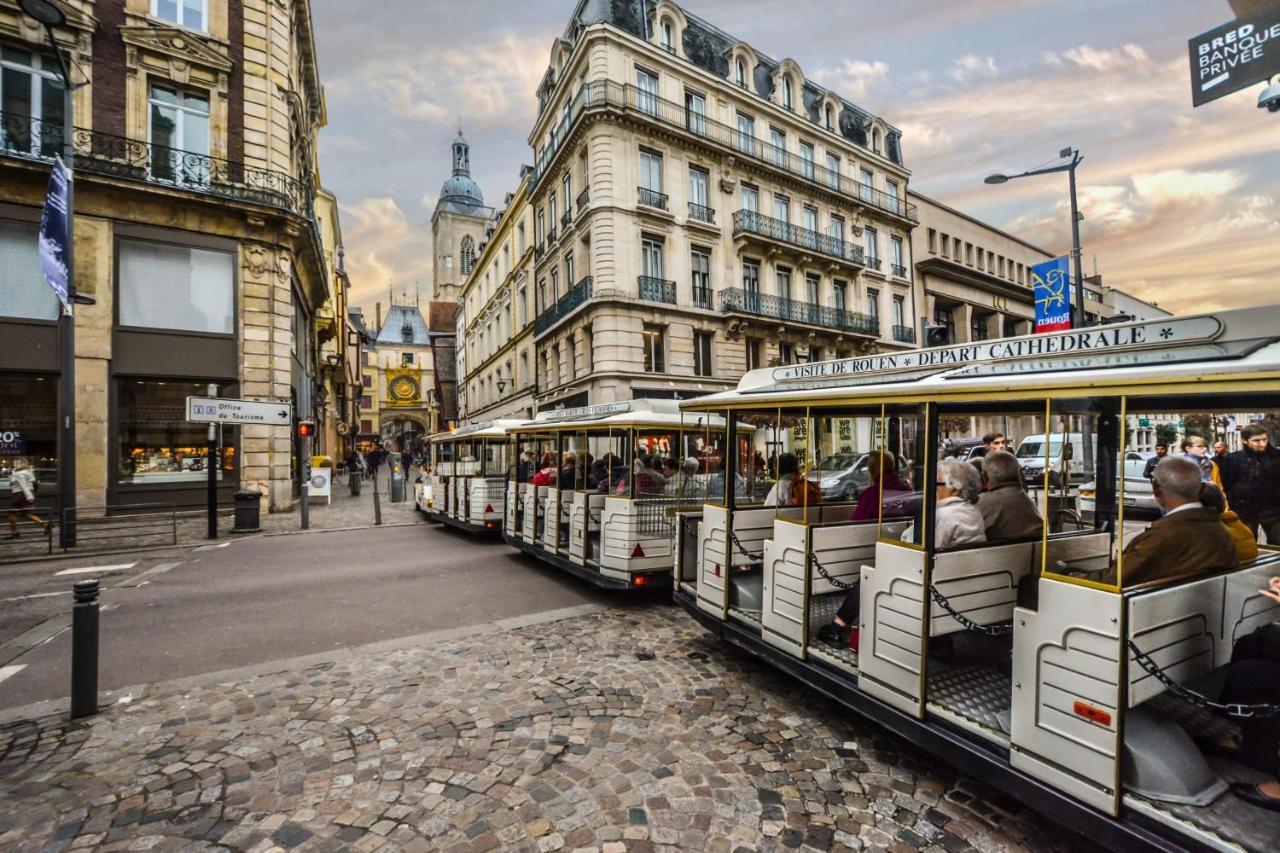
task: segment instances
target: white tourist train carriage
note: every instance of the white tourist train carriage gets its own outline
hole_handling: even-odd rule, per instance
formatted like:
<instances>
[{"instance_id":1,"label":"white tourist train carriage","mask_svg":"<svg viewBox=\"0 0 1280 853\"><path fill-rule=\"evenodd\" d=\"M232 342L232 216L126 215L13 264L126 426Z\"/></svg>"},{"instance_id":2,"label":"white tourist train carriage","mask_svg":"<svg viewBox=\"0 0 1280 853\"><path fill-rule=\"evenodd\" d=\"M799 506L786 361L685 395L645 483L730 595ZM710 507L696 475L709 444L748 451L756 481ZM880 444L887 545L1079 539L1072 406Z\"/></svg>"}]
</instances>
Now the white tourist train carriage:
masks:
<instances>
[{"instance_id":1,"label":"white tourist train carriage","mask_svg":"<svg viewBox=\"0 0 1280 853\"><path fill-rule=\"evenodd\" d=\"M475 423L431 436L430 441L433 461L430 479L431 498L427 516L459 528L484 532L498 532L502 526L506 486L509 472L507 430L524 422L516 419L503 419Z\"/></svg>"},{"instance_id":2,"label":"white tourist train carriage","mask_svg":"<svg viewBox=\"0 0 1280 853\"><path fill-rule=\"evenodd\" d=\"M1188 738L1230 726L1186 699L1229 662L1234 641L1280 616L1280 610L1257 591L1280 570L1280 550L1269 546L1249 565L1187 578L1126 584L1123 550L1141 525L1125 518L1124 461L1128 431L1151 416L1209 436L1229 422L1223 412L1247 412L1274 428L1280 417L1280 307L1093 327L1077 331L751 371L735 390L682 402L687 416L715 415L756 427L752 438L728 431L724 498L707 502L701 520L681 526L675 599L709 629L1075 829L1114 849L1280 850L1280 821L1224 793L1226 782L1265 779L1228 761L1206 764ZM1044 458L1021 460L1043 478L1029 487L1047 524L1039 535L943 550L934 546L936 462L949 446L965 446L984 431L1003 431L1010 439L1052 433L1081 433L1085 468L1096 481L1095 514L1086 526L1071 511L1070 478L1049 479L1073 459L1047 457L1051 446L1072 448L1073 441L1039 442ZM869 459L876 469L848 501L818 502L812 496ZM788 453L800 459L800 474L785 479L792 506L766 506L765 493L778 494L772 471ZM829 646L817 634L846 600L854 610L852 637Z\"/></svg>"},{"instance_id":3,"label":"white tourist train carriage","mask_svg":"<svg viewBox=\"0 0 1280 853\"><path fill-rule=\"evenodd\" d=\"M713 416L692 419L682 415L675 400L640 399L543 413L511 431L514 466L507 494L504 534L508 542L541 559L607 588L629 589L669 583L676 518L681 509L696 510L716 483L724 423Z\"/></svg>"}]
</instances>

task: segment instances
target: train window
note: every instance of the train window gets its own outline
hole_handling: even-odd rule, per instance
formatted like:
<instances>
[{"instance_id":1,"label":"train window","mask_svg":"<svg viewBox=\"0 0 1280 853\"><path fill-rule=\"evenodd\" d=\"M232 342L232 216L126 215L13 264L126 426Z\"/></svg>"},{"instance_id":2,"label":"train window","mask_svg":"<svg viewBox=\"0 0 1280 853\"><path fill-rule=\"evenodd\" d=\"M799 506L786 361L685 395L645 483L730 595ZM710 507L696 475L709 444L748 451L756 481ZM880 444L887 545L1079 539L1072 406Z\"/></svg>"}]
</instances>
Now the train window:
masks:
<instances>
[{"instance_id":1,"label":"train window","mask_svg":"<svg viewBox=\"0 0 1280 853\"><path fill-rule=\"evenodd\" d=\"M820 514L821 521L876 521L879 516L879 455L876 436L880 421L879 412L859 414L847 410L839 411L811 411L813 459L807 478L816 486L823 508L836 504L849 504L843 511L825 510ZM890 465L890 485L904 474L905 461L900 460L897 471ZM809 519L817 521L813 513L808 513Z\"/></svg>"},{"instance_id":2,"label":"train window","mask_svg":"<svg viewBox=\"0 0 1280 853\"><path fill-rule=\"evenodd\" d=\"M588 439L589 464L587 466L584 484L587 491L612 496L621 483L624 494L629 487L629 480L626 459L626 444L628 436L626 429L613 429L593 432Z\"/></svg>"},{"instance_id":3,"label":"train window","mask_svg":"<svg viewBox=\"0 0 1280 853\"><path fill-rule=\"evenodd\" d=\"M501 439L491 438L483 440L482 446L483 456L483 475L490 477L507 476L509 464L508 455L508 445Z\"/></svg>"},{"instance_id":4,"label":"train window","mask_svg":"<svg viewBox=\"0 0 1280 853\"><path fill-rule=\"evenodd\" d=\"M678 464L674 455L679 447L679 430L657 430L649 428L635 431L635 449L633 466L632 498L654 498L667 495L669 483L673 489Z\"/></svg>"},{"instance_id":5,"label":"train window","mask_svg":"<svg viewBox=\"0 0 1280 853\"><path fill-rule=\"evenodd\" d=\"M558 484L561 491L573 491L585 489L586 475L592 461L589 451L589 443L585 432L562 433L561 465Z\"/></svg>"},{"instance_id":6,"label":"train window","mask_svg":"<svg viewBox=\"0 0 1280 853\"><path fill-rule=\"evenodd\" d=\"M769 461L771 457L775 459L781 444L777 409L760 411L744 411L733 413L738 425L733 472L732 509L741 509L761 506L774 484L775 476Z\"/></svg>"},{"instance_id":7,"label":"train window","mask_svg":"<svg viewBox=\"0 0 1280 853\"><path fill-rule=\"evenodd\" d=\"M515 468L515 479L517 483L526 483L532 480L538 470L538 457L536 443L532 438L526 435L517 435L510 444L510 452L514 454Z\"/></svg>"},{"instance_id":8,"label":"train window","mask_svg":"<svg viewBox=\"0 0 1280 853\"><path fill-rule=\"evenodd\" d=\"M725 435L723 418L704 414L690 413L684 419L684 426L681 436L681 449L675 494L681 505L697 505L706 500L719 500L723 498L724 480L723 464L725 453Z\"/></svg>"},{"instance_id":9,"label":"train window","mask_svg":"<svg viewBox=\"0 0 1280 853\"><path fill-rule=\"evenodd\" d=\"M930 458L928 420L930 413L928 403L915 406L894 407L886 410L880 419L876 440L882 454L897 461L898 477L892 477L893 472L882 466L879 473L881 500L879 537L884 539L922 547L929 508L931 503L926 484L933 478L925 462ZM907 528L902 528L902 521L907 521Z\"/></svg>"}]
</instances>

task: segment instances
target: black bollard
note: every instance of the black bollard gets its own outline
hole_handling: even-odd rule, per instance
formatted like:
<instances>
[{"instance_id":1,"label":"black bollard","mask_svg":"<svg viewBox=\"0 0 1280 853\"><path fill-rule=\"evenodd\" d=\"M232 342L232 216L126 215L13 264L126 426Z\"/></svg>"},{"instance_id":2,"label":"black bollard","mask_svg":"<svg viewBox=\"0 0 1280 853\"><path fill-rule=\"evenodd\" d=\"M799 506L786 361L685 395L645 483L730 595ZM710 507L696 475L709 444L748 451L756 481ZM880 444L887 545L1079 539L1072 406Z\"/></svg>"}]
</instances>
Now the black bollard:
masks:
<instances>
[{"instance_id":1,"label":"black bollard","mask_svg":"<svg viewBox=\"0 0 1280 853\"><path fill-rule=\"evenodd\" d=\"M72 635L71 693L71 718L76 719L96 714L98 710L99 601L99 582L95 580L82 580L74 584L74 597Z\"/></svg>"},{"instance_id":2,"label":"black bollard","mask_svg":"<svg viewBox=\"0 0 1280 853\"><path fill-rule=\"evenodd\" d=\"M382 516L380 502L380 495L378 487L378 479L375 472L373 478L373 500L375 519L375 525L378 526L382 524Z\"/></svg>"}]
</instances>

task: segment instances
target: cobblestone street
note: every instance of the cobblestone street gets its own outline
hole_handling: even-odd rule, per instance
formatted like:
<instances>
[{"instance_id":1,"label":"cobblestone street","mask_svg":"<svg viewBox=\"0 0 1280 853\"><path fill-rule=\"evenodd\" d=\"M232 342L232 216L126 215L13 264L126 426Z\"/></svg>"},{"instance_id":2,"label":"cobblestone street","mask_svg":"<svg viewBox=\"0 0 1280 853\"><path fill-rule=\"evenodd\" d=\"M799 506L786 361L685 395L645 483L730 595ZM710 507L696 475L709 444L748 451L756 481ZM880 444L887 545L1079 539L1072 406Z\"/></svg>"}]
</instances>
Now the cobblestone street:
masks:
<instances>
[{"instance_id":1,"label":"cobblestone street","mask_svg":"<svg viewBox=\"0 0 1280 853\"><path fill-rule=\"evenodd\" d=\"M136 702L118 704L81 726L53 716L0 728L0 847L7 850L118 849L594 850L879 849L895 850L1062 850L1082 847L1043 818L919 755L913 748L735 651L716 643L676 607L609 607L569 619L356 655L354 659L195 687L158 686Z\"/></svg>"}]
</instances>

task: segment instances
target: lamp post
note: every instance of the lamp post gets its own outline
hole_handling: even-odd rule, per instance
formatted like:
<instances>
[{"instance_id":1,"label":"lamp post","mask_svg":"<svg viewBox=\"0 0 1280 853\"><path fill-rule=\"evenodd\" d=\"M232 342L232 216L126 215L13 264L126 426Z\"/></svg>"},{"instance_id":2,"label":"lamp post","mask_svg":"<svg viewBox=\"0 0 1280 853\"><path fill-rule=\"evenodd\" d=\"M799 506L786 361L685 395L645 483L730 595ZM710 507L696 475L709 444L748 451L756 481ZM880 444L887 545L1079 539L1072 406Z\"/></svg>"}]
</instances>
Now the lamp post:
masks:
<instances>
[{"instance_id":1,"label":"lamp post","mask_svg":"<svg viewBox=\"0 0 1280 853\"><path fill-rule=\"evenodd\" d=\"M59 315L59 360L60 374L57 399L58 441L58 484L62 520L59 526L59 545L64 548L75 545L74 509L76 505L75 414L75 334L74 317L67 309ZM23 12L43 25L57 59L64 90L64 109L62 133L62 156L70 179L74 174L74 150L73 135L74 121L72 93L76 87L72 81L68 62L56 39L53 28L67 23L64 11L49 0L18 0ZM67 180L67 229L65 253L67 272L67 304L92 304L92 299L77 296L75 289L74 244L74 180Z\"/></svg>"},{"instance_id":2,"label":"lamp post","mask_svg":"<svg viewBox=\"0 0 1280 853\"><path fill-rule=\"evenodd\" d=\"M1082 218L1078 211L1076 183L1076 169L1083 159L1078 149L1068 147L1060 150L1059 155L1061 159L1070 158L1068 162L1049 167L1035 169L1012 175L1000 173L989 175L984 182L988 184L1001 184L1013 179L1066 171L1069 176L1069 187L1073 245L1072 249L1075 298L1072 307L1073 328L1083 328L1085 324L1084 294L1079 222Z\"/></svg>"}]
</instances>

